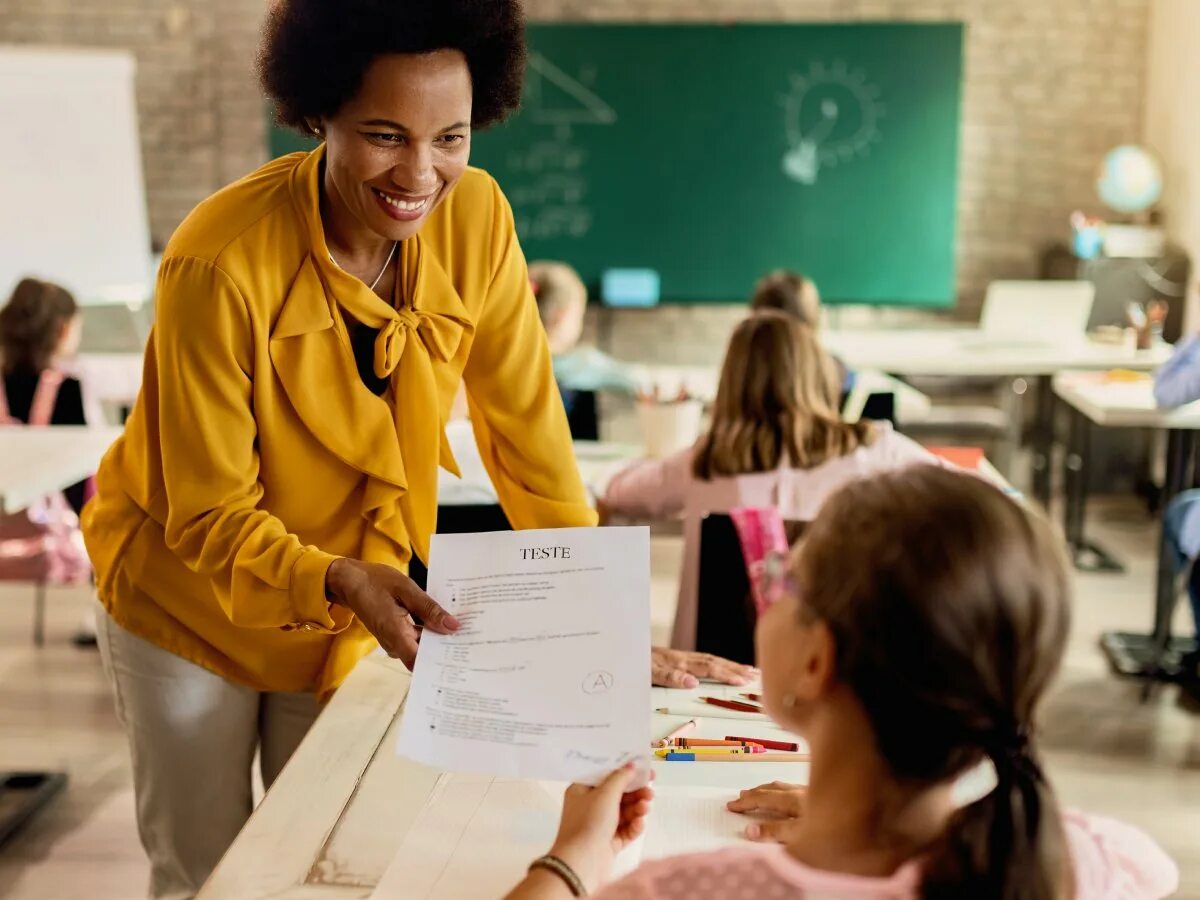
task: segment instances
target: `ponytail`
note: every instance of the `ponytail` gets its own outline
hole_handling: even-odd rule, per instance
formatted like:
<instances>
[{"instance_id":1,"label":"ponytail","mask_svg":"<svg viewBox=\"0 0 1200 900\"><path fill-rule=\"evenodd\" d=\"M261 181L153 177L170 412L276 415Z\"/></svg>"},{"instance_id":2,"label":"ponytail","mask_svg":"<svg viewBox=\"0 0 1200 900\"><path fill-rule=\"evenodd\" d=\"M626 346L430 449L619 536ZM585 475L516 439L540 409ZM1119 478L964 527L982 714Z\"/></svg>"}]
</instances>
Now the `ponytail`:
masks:
<instances>
[{"instance_id":1,"label":"ponytail","mask_svg":"<svg viewBox=\"0 0 1200 900\"><path fill-rule=\"evenodd\" d=\"M922 888L923 900L947 900L969 896L973 900L1061 900L1072 895L1072 881L1058 802L1024 736L1014 743L987 751L996 771L997 785L989 794L957 811L938 845L931 852L925 870Z\"/></svg>"}]
</instances>

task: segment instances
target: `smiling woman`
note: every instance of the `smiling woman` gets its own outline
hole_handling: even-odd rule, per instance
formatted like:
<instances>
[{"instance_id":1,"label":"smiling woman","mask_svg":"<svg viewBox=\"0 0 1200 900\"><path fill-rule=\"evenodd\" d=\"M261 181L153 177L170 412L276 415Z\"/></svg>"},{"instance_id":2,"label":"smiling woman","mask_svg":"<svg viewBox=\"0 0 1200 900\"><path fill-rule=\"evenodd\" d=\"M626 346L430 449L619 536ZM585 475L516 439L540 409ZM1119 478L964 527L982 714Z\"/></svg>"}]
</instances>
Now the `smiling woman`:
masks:
<instances>
[{"instance_id":1,"label":"smiling woman","mask_svg":"<svg viewBox=\"0 0 1200 900\"><path fill-rule=\"evenodd\" d=\"M426 558L436 513L437 468L458 470L443 430L455 392L465 382L478 447L508 518L519 529L595 524L573 457L567 426L509 205L491 176L468 166L471 130L500 121L519 101L525 51L522 15L517 0L278 0L268 14L259 64L263 84L283 122L324 138L316 151L277 159L205 200L179 226L164 254L156 289L156 324L147 348L144 385L122 438L103 461L84 525L105 612L99 620L101 649L134 758L140 832L152 863L152 896L188 897L197 891L251 811L251 762L257 751L269 786L331 694L362 655L378 645L412 665L419 626L453 632L458 624L406 576L412 554Z\"/></svg>"}]
</instances>

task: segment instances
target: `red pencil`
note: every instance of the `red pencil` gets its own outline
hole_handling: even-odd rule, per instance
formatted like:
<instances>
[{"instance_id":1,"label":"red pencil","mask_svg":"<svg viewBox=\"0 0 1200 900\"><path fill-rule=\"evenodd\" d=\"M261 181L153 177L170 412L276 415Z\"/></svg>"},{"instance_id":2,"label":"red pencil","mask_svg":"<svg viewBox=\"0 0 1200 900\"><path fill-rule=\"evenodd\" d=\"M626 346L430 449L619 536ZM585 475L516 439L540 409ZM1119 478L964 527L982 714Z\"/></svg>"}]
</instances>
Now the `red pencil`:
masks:
<instances>
[{"instance_id":1,"label":"red pencil","mask_svg":"<svg viewBox=\"0 0 1200 900\"><path fill-rule=\"evenodd\" d=\"M702 697L701 700L706 703L728 709L747 712L762 713L761 707L747 703L710 697Z\"/></svg>"},{"instance_id":2,"label":"red pencil","mask_svg":"<svg viewBox=\"0 0 1200 900\"><path fill-rule=\"evenodd\" d=\"M751 742L761 745L767 749L789 751L798 751L798 744L793 742L788 742L768 740L759 738L754 738L731 736L726 736L726 740Z\"/></svg>"},{"instance_id":3,"label":"red pencil","mask_svg":"<svg viewBox=\"0 0 1200 900\"><path fill-rule=\"evenodd\" d=\"M761 702L763 698L760 694L754 693L743 693L739 695L751 701L757 702Z\"/></svg>"}]
</instances>

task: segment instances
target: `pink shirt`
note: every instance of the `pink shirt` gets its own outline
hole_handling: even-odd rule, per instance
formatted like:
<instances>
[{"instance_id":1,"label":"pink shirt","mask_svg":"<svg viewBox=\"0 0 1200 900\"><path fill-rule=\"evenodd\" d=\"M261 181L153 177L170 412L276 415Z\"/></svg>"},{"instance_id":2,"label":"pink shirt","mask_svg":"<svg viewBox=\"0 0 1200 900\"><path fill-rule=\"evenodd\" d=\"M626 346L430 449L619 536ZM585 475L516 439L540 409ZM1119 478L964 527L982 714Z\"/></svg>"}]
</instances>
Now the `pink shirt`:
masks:
<instances>
[{"instance_id":1,"label":"pink shirt","mask_svg":"<svg viewBox=\"0 0 1200 900\"><path fill-rule=\"evenodd\" d=\"M894 431L888 422L876 423L875 441L852 452L809 469L781 467L773 471L701 481L692 474L693 448L688 448L667 459L638 461L619 473L608 486L603 502L614 513L640 519L684 518L684 559L671 646L680 649L695 649L701 518L708 513L723 513L740 506L777 507L784 519L811 521L827 498L844 484L861 477L918 463L940 463L939 459L912 440Z\"/></svg>"},{"instance_id":2,"label":"pink shirt","mask_svg":"<svg viewBox=\"0 0 1200 900\"><path fill-rule=\"evenodd\" d=\"M598 891L595 900L916 900L920 895L920 870L918 862L907 863L891 876L882 878L845 875L814 869L792 858L781 845L746 844L711 853L678 856L645 863L628 876ZM1178 868L1156 843L1140 830L1111 819L1068 812L1063 818L1075 869L1076 899L1081 900L1160 900L1178 889Z\"/></svg>"}]
</instances>

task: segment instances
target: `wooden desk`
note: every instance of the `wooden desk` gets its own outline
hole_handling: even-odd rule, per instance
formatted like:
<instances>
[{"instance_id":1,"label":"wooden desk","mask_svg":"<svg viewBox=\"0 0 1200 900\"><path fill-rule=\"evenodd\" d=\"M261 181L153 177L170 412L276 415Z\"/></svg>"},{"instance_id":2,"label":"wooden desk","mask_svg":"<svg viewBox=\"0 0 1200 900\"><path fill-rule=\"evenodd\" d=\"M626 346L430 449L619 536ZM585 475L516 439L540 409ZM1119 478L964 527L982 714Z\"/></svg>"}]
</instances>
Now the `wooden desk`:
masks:
<instances>
[{"instance_id":1,"label":"wooden desk","mask_svg":"<svg viewBox=\"0 0 1200 900\"><path fill-rule=\"evenodd\" d=\"M84 479L95 471L102 456L121 433L121 428L105 426L37 426L0 428L0 505L0 513L12 513L26 508L45 495L61 490Z\"/></svg>"},{"instance_id":2,"label":"wooden desk","mask_svg":"<svg viewBox=\"0 0 1200 900\"><path fill-rule=\"evenodd\" d=\"M1054 376L1053 389L1060 401L1072 411L1064 470L1067 492L1064 516L1064 530L1078 562L1083 554L1094 554L1102 571L1124 568L1105 551L1086 539L1084 532L1085 506L1088 475L1088 438L1092 426L1159 429L1167 432L1165 480L1162 501L1164 506L1187 485L1188 468L1195 456L1200 419L1200 402L1173 409L1158 409L1153 396L1153 382L1148 378L1131 382L1112 381L1099 373L1071 373ZM1171 620L1177 598L1171 554L1162 530L1155 590L1154 626L1150 634L1111 632L1102 636L1102 646L1113 667L1120 673L1156 679L1170 679L1179 675L1179 657L1196 645L1192 639L1172 639Z\"/></svg>"},{"instance_id":3,"label":"wooden desk","mask_svg":"<svg viewBox=\"0 0 1200 900\"><path fill-rule=\"evenodd\" d=\"M853 368L873 368L897 375L974 376L1033 380L1035 413L1032 436L1033 496L1045 507L1050 499L1054 404L1051 377L1066 370L1099 370L1115 368L1150 371L1164 363L1170 354L1171 346L1161 343L1147 351L1131 351L1120 345L1103 344L1087 340L1066 346L1023 344L1019 342L990 340L977 328L839 330L824 332L824 344ZM1014 428L1020 428L1023 387L1015 383Z\"/></svg>"},{"instance_id":4,"label":"wooden desk","mask_svg":"<svg viewBox=\"0 0 1200 900\"><path fill-rule=\"evenodd\" d=\"M372 655L360 663L334 697L200 893L199 900L319 900L370 897L403 840L435 793L479 776L455 776L397 757L394 749L410 676L399 662ZM727 788L731 798L740 789L773 780L806 781L807 763L657 763L655 788L660 797L694 786ZM772 725L716 718L703 720L694 735L718 737L733 733L785 740L787 736ZM705 711L690 698L697 694L734 695L739 689L706 685L694 691L652 690L652 708L669 706ZM686 719L652 713L652 736L658 738ZM499 897L512 885L496 883L495 897ZM518 873L530 859L510 860Z\"/></svg>"},{"instance_id":5,"label":"wooden desk","mask_svg":"<svg viewBox=\"0 0 1200 900\"><path fill-rule=\"evenodd\" d=\"M721 370L718 365L699 366L647 364L633 364L632 369L642 383L657 388L660 396L667 397L675 395L681 390L707 403L715 399ZM894 395L897 426L921 421L928 416L932 403L925 394L902 381L877 369L868 367L857 371L856 388L862 388L871 393L888 393Z\"/></svg>"}]
</instances>

